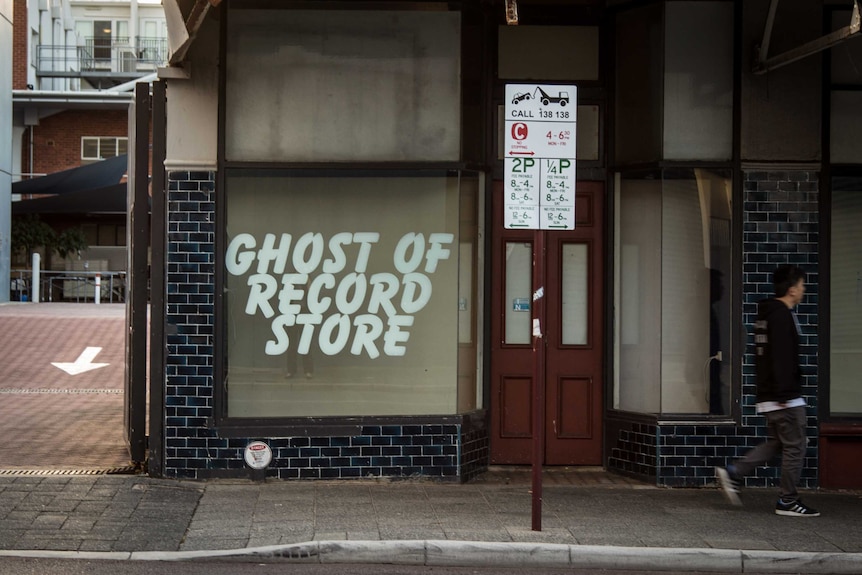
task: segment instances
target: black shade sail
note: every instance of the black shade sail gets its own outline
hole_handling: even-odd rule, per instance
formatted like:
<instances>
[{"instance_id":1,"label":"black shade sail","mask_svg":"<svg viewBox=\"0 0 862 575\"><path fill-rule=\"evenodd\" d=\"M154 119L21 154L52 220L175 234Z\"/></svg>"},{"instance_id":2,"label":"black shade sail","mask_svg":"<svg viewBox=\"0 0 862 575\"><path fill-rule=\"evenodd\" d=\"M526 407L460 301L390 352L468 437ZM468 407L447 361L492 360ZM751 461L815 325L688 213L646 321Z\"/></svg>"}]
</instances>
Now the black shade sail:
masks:
<instances>
[{"instance_id":1,"label":"black shade sail","mask_svg":"<svg viewBox=\"0 0 862 575\"><path fill-rule=\"evenodd\" d=\"M101 161L27 180L12 183L12 194L34 194L43 195L47 194L56 195L108 187L118 184L127 170L128 159L126 154Z\"/></svg>"},{"instance_id":2,"label":"black shade sail","mask_svg":"<svg viewBox=\"0 0 862 575\"><path fill-rule=\"evenodd\" d=\"M127 183L122 183L100 188L75 191L47 197L11 202L12 215L37 214L77 214L84 215L107 214L125 214L127 210Z\"/></svg>"}]
</instances>

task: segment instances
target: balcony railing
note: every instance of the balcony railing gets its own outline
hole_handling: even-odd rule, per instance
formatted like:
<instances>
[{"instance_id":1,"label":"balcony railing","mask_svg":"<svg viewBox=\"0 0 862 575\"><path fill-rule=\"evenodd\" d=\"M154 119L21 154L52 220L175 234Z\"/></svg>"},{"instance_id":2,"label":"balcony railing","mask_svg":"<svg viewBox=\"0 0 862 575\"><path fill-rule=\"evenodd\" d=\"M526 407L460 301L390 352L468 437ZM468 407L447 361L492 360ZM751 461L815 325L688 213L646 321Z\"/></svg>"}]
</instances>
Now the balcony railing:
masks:
<instances>
[{"instance_id":1,"label":"balcony railing","mask_svg":"<svg viewBox=\"0 0 862 575\"><path fill-rule=\"evenodd\" d=\"M168 54L166 39L149 37L137 37L134 43L128 38L121 37L105 38L84 38L83 44L77 46L55 45L38 45L37 50L37 75L49 77L81 77L101 75L106 76L134 76L153 72L157 67L166 65Z\"/></svg>"}]
</instances>

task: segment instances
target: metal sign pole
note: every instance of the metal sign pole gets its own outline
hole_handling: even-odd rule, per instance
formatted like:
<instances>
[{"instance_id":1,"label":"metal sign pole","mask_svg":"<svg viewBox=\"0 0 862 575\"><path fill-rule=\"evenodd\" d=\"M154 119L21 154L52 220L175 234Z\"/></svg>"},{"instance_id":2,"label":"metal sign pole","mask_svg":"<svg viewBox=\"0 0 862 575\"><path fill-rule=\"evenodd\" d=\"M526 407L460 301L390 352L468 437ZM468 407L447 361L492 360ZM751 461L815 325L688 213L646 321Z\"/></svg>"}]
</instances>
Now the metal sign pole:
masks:
<instances>
[{"instance_id":1,"label":"metal sign pole","mask_svg":"<svg viewBox=\"0 0 862 575\"><path fill-rule=\"evenodd\" d=\"M544 336L545 322L544 288L545 278L545 230L534 230L533 281L532 307L533 311L533 357L534 371L532 381L533 411L532 480L532 531L542 531L542 468L544 460L545 394L545 340Z\"/></svg>"},{"instance_id":2,"label":"metal sign pole","mask_svg":"<svg viewBox=\"0 0 862 575\"><path fill-rule=\"evenodd\" d=\"M505 229L533 229L533 256L532 301L533 373L531 389L532 407L532 525L533 531L541 531L542 491L542 469L545 451L545 424L546 344L544 334L546 314L544 299L546 229L568 230L574 228L577 87L573 85L507 84L505 97L504 224Z\"/></svg>"}]
</instances>

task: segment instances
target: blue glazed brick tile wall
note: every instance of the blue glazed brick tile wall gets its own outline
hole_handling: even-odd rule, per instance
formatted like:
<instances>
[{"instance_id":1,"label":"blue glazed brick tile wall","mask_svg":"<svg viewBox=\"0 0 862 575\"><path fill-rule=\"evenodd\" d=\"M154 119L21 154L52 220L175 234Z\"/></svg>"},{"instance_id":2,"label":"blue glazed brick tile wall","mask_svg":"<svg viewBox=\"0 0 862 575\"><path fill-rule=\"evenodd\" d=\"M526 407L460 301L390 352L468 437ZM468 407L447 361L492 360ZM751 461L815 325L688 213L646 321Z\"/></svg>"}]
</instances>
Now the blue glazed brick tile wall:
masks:
<instances>
[{"instance_id":1,"label":"blue glazed brick tile wall","mask_svg":"<svg viewBox=\"0 0 862 575\"><path fill-rule=\"evenodd\" d=\"M755 413L755 383L754 356L750 353L753 345L752 331L759 300L773 295L771 273L779 264L798 264L808 273L805 299L796 310L803 333L800 356L803 373L803 395L808 405L808 427L809 447L805 460L801 483L803 487L815 487L817 483L817 416L818 276L819 252L818 173L813 171L783 171L750 171L744 173L743 292L743 320L747 335L743 367L742 425L738 431L747 441L737 449L737 457L766 437L765 419ZM758 469L756 475L745 480L748 486L776 486L781 470L772 466Z\"/></svg>"},{"instance_id":2,"label":"blue glazed brick tile wall","mask_svg":"<svg viewBox=\"0 0 862 575\"><path fill-rule=\"evenodd\" d=\"M241 477L252 475L243 460L244 449L251 440L261 439L270 444L274 459L264 475L283 479L318 479L427 476L447 480L468 480L488 468L488 433L482 417L465 415L456 423L428 423L362 426L356 435L316 437L275 437L223 438L213 427L214 367L215 173L175 171L168 175L167 323L166 328L167 350L165 392L165 459L163 466L165 476L178 478Z\"/></svg>"},{"instance_id":3,"label":"blue glazed brick tile wall","mask_svg":"<svg viewBox=\"0 0 862 575\"><path fill-rule=\"evenodd\" d=\"M656 443L657 426L652 423L647 423L624 421L609 421L607 428L609 437L608 442L610 449L607 460L607 467L612 470L647 481L654 481L657 475L658 465Z\"/></svg>"},{"instance_id":4,"label":"blue glazed brick tile wall","mask_svg":"<svg viewBox=\"0 0 862 575\"><path fill-rule=\"evenodd\" d=\"M206 422L213 416L213 348L215 207L214 202L214 178L210 172L170 172L168 183L168 221L166 327L167 355L165 365L165 451L164 472L166 476L194 478L203 463L217 456L225 442L214 437Z\"/></svg>"},{"instance_id":5,"label":"blue glazed brick tile wall","mask_svg":"<svg viewBox=\"0 0 862 575\"><path fill-rule=\"evenodd\" d=\"M738 435L744 431L733 425L696 425L689 423L680 425L664 424L658 427L659 463L661 469L656 483L670 487L688 487L703 486L714 482L714 467L726 465L727 458L736 455L739 446L745 443L745 438Z\"/></svg>"}]
</instances>

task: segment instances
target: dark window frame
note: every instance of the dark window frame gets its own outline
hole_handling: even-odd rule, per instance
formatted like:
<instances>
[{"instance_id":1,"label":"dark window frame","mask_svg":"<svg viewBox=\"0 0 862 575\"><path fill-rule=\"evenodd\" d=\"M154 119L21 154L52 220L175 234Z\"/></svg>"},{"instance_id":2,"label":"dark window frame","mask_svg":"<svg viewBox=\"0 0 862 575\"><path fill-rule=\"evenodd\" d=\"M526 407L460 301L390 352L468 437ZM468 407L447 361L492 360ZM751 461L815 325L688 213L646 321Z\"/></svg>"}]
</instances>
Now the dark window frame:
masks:
<instances>
[{"instance_id":1,"label":"dark window frame","mask_svg":"<svg viewBox=\"0 0 862 575\"><path fill-rule=\"evenodd\" d=\"M223 292L225 281L224 255L226 247L226 219L225 206L227 173L257 173L275 170L284 173L312 172L324 177L333 177L359 171L393 175L419 171L450 172L491 172L482 162L486 140L483 134L477 134L478 141L471 143L464 142L464 113L461 122L461 160L454 162L352 162L338 163L316 162L240 162L227 160L225 152L226 124L226 68L220 65L218 84L218 116L217 169L215 199L215 263L213 373L213 416L208 426L218 428L219 436L230 437L303 435L361 435L363 426L387 424L459 424L469 419L472 413L481 412L485 406L478 406L474 412L447 415L387 416L355 416L240 418L227 416L227 391L225 383L227 355L225 299ZM478 9L457 4L445 4L437 2L414 3L388 2L329 3L326 8L344 10L419 10L429 7L461 12L461 108L465 109L465 98L475 98L483 110L483 117L487 116L486 90L468 94L464 87L470 85L471 73L465 69L465 62L471 61L470 57L488 59L479 36L467 28L477 27L487 34L487 25ZM292 2L287 5L271 0L244 2L229 0L220 6L219 61L227 62L227 25L231 10L247 8L266 9L321 9L320 5L313 2ZM489 76L488 67L483 65L479 85L488 85ZM486 382L480 381L477 385L486 388Z\"/></svg>"}]
</instances>

